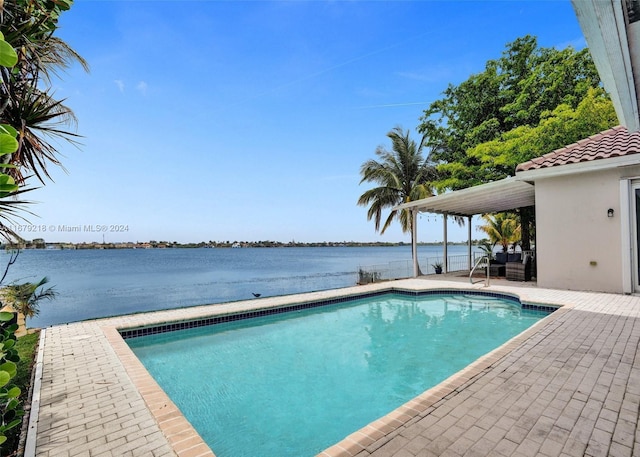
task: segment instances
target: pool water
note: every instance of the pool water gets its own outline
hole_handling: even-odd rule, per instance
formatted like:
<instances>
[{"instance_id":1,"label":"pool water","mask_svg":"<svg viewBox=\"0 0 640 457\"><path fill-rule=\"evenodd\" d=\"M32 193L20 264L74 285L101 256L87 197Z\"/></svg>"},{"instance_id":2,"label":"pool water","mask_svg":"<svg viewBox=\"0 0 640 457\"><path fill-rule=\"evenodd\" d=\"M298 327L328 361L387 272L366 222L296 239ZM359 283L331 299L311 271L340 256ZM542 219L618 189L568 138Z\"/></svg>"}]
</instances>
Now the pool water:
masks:
<instances>
[{"instance_id":1,"label":"pool water","mask_svg":"<svg viewBox=\"0 0 640 457\"><path fill-rule=\"evenodd\" d=\"M493 297L457 295L416 297L390 294L306 310L128 339L126 341L154 378L181 410L218 457L313 456L430 388L518 334L549 313L522 309L518 303Z\"/></svg>"}]
</instances>

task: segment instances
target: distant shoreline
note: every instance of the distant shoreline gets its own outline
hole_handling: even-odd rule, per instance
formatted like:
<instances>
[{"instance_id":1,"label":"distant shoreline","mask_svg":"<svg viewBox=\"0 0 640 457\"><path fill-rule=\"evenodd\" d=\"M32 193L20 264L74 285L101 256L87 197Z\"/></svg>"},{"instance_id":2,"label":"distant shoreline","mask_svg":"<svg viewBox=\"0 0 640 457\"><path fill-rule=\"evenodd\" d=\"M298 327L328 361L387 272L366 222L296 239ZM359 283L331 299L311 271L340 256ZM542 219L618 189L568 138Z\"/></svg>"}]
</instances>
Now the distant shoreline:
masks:
<instances>
[{"instance_id":1,"label":"distant shoreline","mask_svg":"<svg viewBox=\"0 0 640 457\"><path fill-rule=\"evenodd\" d=\"M5 250L22 249L63 250L108 249L163 249L186 248L214 248L218 249L235 248L276 248L299 247L384 247L411 246L411 243L401 242L339 242L319 242L305 243L292 241L287 243L272 241L237 241L186 243L160 241L109 243L84 243L46 242L40 238L29 242L1 245ZM419 242L417 246L443 246L443 242ZM461 245L466 246L468 242L447 242L449 246ZM472 245L476 245L479 240L472 240Z\"/></svg>"}]
</instances>

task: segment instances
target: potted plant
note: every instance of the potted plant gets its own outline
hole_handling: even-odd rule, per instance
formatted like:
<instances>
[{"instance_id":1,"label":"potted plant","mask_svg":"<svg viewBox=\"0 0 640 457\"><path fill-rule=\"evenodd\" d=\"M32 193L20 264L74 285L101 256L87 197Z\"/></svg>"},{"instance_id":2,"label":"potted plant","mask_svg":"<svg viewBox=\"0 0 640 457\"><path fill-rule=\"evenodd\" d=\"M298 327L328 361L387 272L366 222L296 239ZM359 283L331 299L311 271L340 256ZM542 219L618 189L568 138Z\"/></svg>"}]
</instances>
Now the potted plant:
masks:
<instances>
[{"instance_id":1,"label":"potted plant","mask_svg":"<svg viewBox=\"0 0 640 457\"><path fill-rule=\"evenodd\" d=\"M443 265L441 262L437 262L431 265L434 269L436 274L441 274L442 272Z\"/></svg>"}]
</instances>

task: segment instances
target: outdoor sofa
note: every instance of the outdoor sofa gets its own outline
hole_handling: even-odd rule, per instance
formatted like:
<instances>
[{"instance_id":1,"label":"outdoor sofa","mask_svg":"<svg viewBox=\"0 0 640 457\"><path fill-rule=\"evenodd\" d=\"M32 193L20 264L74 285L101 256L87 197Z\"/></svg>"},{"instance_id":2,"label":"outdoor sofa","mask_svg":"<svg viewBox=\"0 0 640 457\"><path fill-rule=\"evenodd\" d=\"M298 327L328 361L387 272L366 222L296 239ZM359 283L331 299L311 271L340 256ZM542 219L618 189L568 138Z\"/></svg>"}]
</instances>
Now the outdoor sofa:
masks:
<instances>
[{"instance_id":1,"label":"outdoor sofa","mask_svg":"<svg viewBox=\"0 0 640 457\"><path fill-rule=\"evenodd\" d=\"M494 277L499 276L506 276L506 267L508 263L517 263L521 262L521 253L515 253L499 252L495 254L495 259L491 260L489 268L489 272L490 276Z\"/></svg>"},{"instance_id":2,"label":"outdoor sofa","mask_svg":"<svg viewBox=\"0 0 640 457\"><path fill-rule=\"evenodd\" d=\"M534 260L533 255L526 253L520 262L519 258L518 261L508 261L505 266L506 272L505 276L507 280L518 281L530 281L532 277Z\"/></svg>"}]
</instances>

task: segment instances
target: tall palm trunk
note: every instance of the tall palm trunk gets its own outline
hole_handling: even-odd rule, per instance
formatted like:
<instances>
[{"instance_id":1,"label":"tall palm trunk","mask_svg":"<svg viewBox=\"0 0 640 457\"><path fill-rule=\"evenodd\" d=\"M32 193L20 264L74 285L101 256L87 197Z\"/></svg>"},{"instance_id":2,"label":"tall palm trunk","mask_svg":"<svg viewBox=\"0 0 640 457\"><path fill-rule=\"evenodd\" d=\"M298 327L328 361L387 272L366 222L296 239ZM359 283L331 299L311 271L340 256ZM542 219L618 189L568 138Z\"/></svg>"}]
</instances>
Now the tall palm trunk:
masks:
<instances>
[{"instance_id":1,"label":"tall palm trunk","mask_svg":"<svg viewBox=\"0 0 640 457\"><path fill-rule=\"evenodd\" d=\"M418 258L417 249L417 239L414 238L414 227L415 221L412 213L409 218L410 224L411 245L412 249L412 260L417 266L417 276L422 276L423 274L421 270ZM416 246L415 253L413 247Z\"/></svg>"}]
</instances>

